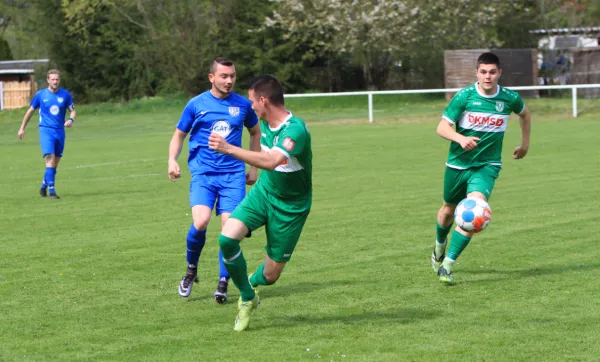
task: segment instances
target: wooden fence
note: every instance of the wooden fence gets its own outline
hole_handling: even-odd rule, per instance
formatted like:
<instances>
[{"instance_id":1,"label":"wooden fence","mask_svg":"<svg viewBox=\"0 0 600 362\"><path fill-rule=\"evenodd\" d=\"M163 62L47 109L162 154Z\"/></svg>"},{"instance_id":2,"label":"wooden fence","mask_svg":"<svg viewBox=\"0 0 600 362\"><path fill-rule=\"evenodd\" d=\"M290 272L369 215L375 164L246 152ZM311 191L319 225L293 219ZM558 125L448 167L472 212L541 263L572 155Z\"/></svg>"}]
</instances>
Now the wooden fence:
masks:
<instances>
[{"instance_id":1,"label":"wooden fence","mask_svg":"<svg viewBox=\"0 0 600 362\"><path fill-rule=\"evenodd\" d=\"M1 109L14 109L28 106L30 101L37 90L37 85L35 82L28 81L24 82L1 82L0 91L0 98L2 96Z\"/></svg>"}]
</instances>

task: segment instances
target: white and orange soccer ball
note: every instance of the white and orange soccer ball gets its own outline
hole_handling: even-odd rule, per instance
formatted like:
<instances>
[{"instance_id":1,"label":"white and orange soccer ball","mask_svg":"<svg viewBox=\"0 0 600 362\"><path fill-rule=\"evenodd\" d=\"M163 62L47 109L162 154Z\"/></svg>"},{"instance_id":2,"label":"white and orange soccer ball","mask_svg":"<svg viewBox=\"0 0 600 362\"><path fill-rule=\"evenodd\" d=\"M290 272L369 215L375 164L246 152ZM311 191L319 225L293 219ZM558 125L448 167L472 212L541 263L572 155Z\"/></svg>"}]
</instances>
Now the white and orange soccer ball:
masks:
<instances>
[{"instance_id":1,"label":"white and orange soccer ball","mask_svg":"<svg viewBox=\"0 0 600 362\"><path fill-rule=\"evenodd\" d=\"M490 206L485 200L478 198L467 198L460 201L455 210L455 220L458 226L464 230L469 232L473 232L477 233L483 231L488 226L491 221L492 213Z\"/></svg>"}]
</instances>

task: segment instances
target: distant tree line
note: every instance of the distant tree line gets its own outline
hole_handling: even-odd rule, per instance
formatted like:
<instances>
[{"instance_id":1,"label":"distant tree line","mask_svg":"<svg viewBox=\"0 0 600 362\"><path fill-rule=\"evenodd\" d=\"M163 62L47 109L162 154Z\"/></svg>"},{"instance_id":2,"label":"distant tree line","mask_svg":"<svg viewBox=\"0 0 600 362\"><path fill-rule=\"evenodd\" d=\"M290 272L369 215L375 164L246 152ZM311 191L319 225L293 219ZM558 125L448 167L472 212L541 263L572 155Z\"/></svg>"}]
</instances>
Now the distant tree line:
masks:
<instances>
[{"instance_id":1,"label":"distant tree line","mask_svg":"<svg viewBox=\"0 0 600 362\"><path fill-rule=\"evenodd\" d=\"M529 34L528 30L553 27L596 26L600 16L600 5L597 0L531 0L513 1L491 0L454 0L426 2L419 0L149 0L3 0L0 6L0 60L12 59L50 58L52 65L62 71L64 84L83 102L97 102L178 93L196 94L207 88L207 73L211 59L221 55L231 57L236 64L241 89L252 76L267 73L275 74L284 84L286 92L323 91L345 91L362 89L443 88L443 51L447 49L537 47L537 39Z\"/></svg>"}]
</instances>

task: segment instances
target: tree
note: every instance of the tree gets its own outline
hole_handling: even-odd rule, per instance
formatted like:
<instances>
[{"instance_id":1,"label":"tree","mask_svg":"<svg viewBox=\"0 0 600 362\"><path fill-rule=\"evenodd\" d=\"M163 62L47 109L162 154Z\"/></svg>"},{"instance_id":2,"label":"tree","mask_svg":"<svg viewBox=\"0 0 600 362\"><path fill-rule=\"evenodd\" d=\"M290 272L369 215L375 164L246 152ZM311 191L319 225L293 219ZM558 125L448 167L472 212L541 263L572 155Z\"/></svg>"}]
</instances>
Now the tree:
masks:
<instances>
[{"instance_id":1,"label":"tree","mask_svg":"<svg viewBox=\"0 0 600 362\"><path fill-rule=\"evenodd\" d=\"M335 53L347 54L362 66L364 77L369 87L380 89L385 87L389 69L407 44L418 39L418 26L423 16L417 0L375 0L369 1L353 0L349 1L339 0L271 0L278 4L274 15L266 19L266 27L278 27L285 30L285 38L297 44L306 44L309 51L308 56L331 55Z\"/></svg>"}]
</instances>

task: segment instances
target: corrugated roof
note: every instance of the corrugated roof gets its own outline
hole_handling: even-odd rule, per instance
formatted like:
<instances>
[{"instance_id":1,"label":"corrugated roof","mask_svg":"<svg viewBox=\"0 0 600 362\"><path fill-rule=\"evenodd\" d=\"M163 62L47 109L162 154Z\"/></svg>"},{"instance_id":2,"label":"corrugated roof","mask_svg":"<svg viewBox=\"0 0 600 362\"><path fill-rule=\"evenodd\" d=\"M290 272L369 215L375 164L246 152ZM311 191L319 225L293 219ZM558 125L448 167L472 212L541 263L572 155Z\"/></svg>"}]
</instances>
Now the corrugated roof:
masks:
<instances>
[{"instance_id":1,"label":"corrugated roof","mask_svg":"<svg viewBox=\"0 0 600 362\"><path fill-rule=\"evenodd\" d=\"M49 59L34 59L32 60L22 60L4 61L0 61L0 70L1 74L27 74L34 73L36 67L49 63Z\"/></svg>"},{"instance_id":2,"label":"corrugated roof","mask_svg":"<svg viewBox=\"0 0 600 362\"><path fill-rule=\"evenodd\" d=\"M588 27L566 28L544 29L531 30L528 32L532 34L553 35L562 35L573 34L600 33L600 26L596 27Z\"/></svg>"}]
</instances>

